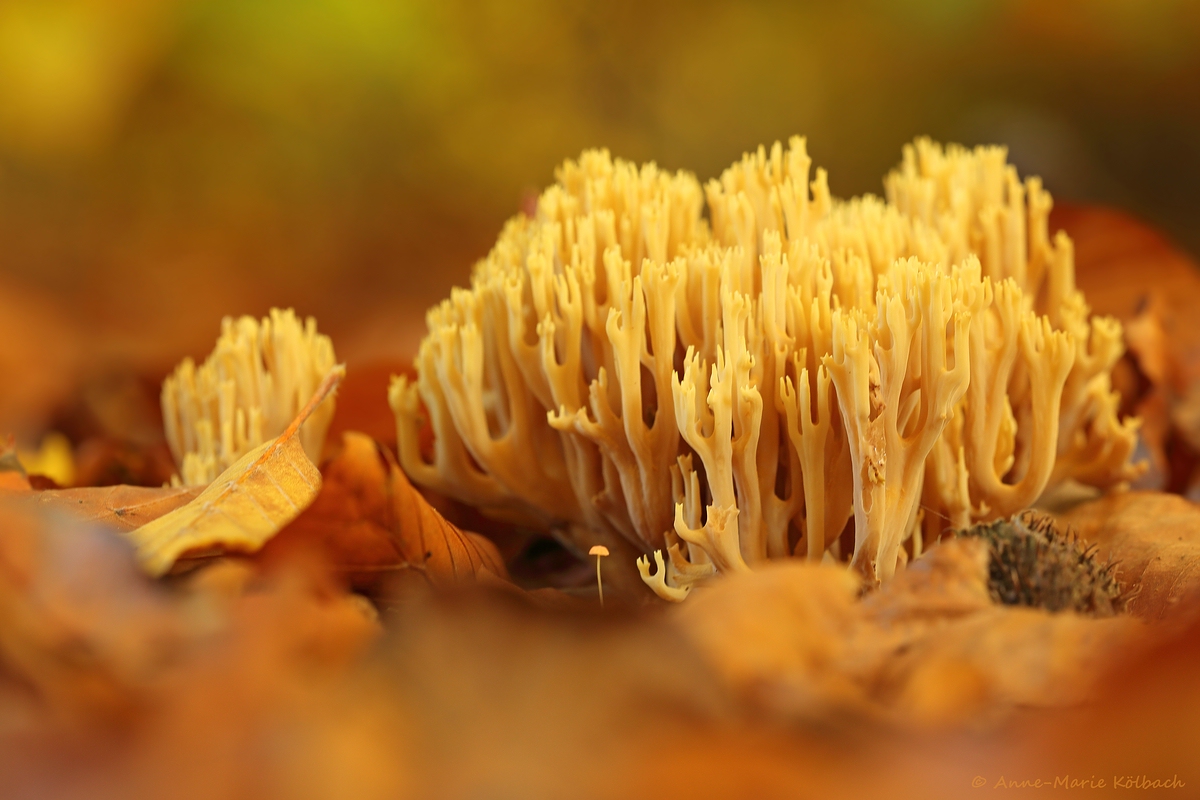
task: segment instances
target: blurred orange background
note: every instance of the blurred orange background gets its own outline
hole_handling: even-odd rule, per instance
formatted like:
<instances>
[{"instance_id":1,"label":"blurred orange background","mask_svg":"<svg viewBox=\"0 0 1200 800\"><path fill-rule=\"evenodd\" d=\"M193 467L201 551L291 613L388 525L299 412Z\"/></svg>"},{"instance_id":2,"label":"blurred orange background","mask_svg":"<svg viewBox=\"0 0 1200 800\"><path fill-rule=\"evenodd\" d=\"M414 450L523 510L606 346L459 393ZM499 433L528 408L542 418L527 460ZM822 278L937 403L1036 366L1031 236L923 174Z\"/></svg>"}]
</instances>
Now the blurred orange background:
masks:
<instances>
[{"instance_id":1,"label":"blurred orange background","mask_svg":"<svg viewBox=\"0 0 1200 800\"><path fill-rule=\"evenodd\" d=\"M903 144L920 134L962 143L1006 142L1021 172L1041 174L1058 200L1118 205L1154 223L1193 253L1200 251L1200 47L1200 3L1165 0L777 2L557 2L553 0L10 0L0 3L0 429L35 438L81 386L113 371L159 376L184 355L202 356L211 348L222 316L289 306L316 316L349 366L410 355L423 330L423 310L460 283L522 201L551 181L554 165L588 146L607 146L617 155L712 177L747 149L801 132L838 196L876 191Z\"/></svg>"}]
</instances>

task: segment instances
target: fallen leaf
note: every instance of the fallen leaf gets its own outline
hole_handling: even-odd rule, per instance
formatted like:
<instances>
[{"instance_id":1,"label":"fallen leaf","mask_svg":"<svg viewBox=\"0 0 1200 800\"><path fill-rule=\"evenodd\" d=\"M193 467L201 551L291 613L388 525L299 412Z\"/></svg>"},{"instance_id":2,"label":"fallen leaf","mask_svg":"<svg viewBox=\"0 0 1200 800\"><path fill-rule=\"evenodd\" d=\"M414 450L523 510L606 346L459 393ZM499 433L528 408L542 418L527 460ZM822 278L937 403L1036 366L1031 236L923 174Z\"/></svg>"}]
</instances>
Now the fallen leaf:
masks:
<instances>
[{"instance_id":1,"label":"fallen leaf","mask_svg":"<svg viewBox=\"0 0 1200 800\"><path fill-rule=\"evenodd\" d=\"M782 715L817 718L837 713L874 714L880 711L870 702L862 683L844 668L848 660L850 636L862 625L857 599L860 582L855 574L833 565L811 564L800 560L771 563L753 571L723 576L692 592L687 601L671 609L674 622L693 644L744 699L756 706Z\"/></svg>"},{"instance_id":2,"label":"fallen leaf","mask_svg":"<svg viewBox=\"0 0 1200 800\"><path fill-rule=\"evenodd\" d=\"M430 505L411 483L389 452L385 451L389 472L389 486L394 516L394 533L401 556L410 564L424 570L432 583L455 582L474 577L487 571L496 577L507 578L508 573L496 548L489 540L477 534L463 531L450 523Z\"/></svg>"},{"instance_id":3,"label":"fallen leaf","mask_svg":"<svg viewBox=\"0 0 1200 800\"><path fill-rule=\"evenodd\" d=\"M1200 355L1200 326L1191 323L1200 307L1200 273L1194 260L1176 247L1161 233L1124 212L1110 208L1081 206L1062 203L1056 205L1051 217L1051 229L1061 227L1073 238L1077 283L1095 314L1112 315L1125 322L1134 318L1152 292L1161 300L1165 322L1175 327L1170 333L1180 339L1180 353L1192 364Z\"/></svg>"},{"instance_id":4,"label":"fallen leaf","mask_svg":"<svg viewBox=\"0 0 1200 800\"><path fill-rule=\"evenodd\" d=\"M895 627L905 624L921 624L931 618L951 619L988 610L993 607L989 585L989 555L987 547L981 542L947 540L939 543L909 565L878 591L867 595L863 602L863 613L881 627Z\"/></svg>"},{"instance_id":5,"label":"fallen leaf","mask_svg":"<svg viewBox=\"0 0 1200 800\"><path fill-rule=\"evenodd\" d=\"M1043 782L1037 794L1060 797L1116 795L1123 789L1149 794L1155 780L1165 796L1195 796L1200 777L1196 757L1200 733L1200 682L1194 677L1200 656L1200 617L1194 614L1167 625L1146 626L1150 635L1145 646L1134 648L1101 680L1095 701L1065 712L1025 715L1004 728L980 737L953 736L920 747L924 754L896 754L925 777L921 798L956 798L989 794L979 789L1016 788L1022 780L1030 790L1039 777ZM1014 782L1006 787L1000 779Z\"/></svg>"},{"instance_id":6,"label":"fallen leaf","mask_svg":"<svg viewBox=\"0 0 1200 800\"><path fill-rule=\"evenodd\" d=\"M1186 652L1176 653L1166 674L1161 665L1120 682L1088 718L1030 714L1012 721L1025 724L967 736L844 722L831 715L812 725L780 724L746 711L672 615L544 612L485 591L419 596L392 620L397 630L362 661L379 630L355 600L296 570L265 579L246 559L224 561L194 574L173 591L140 577L119 538L104 536L123 559L99 558L75 547L76 530L63 530L57 559L44 560L36 582L63 590L102 577L63 610L76 616L108 602L104 613L74 628L50 662L78 693L94 671L139 679L112 681L123 716L116 717L90 694L56 694L107 724L72 728L73 717L16 720L7 704L0 767L8 793L18 797L292 797L315 796L461 798L482 795L558 798L566 785L596 798L687 797L958 798L975 777L1077 774L1139 774L1150 767L1185 773L1195 741L1195 626ZM974 618L979 594L972 555L947 547L940 559L915 561L895 581L907 580L902 599L875 592L857 603L876 625ZM138 614L127 620L110 595L130 595L130 585L152 606L167 605L175 624L166 627L170 658L116 658L109 637L127 637L131 654L164 652L145 646L163 630ZM932 660L921 685L945 678L945 696L972 696L971 675L952 658ZM0 538L0 588L12 573L8 564L30 564L23 538ZM761 606L746 618L769 631L775 607ZM806 588L780 574L774 584L801 595ZM115 566L122 576L112 592L104 575ZM19 629L25 635L48 628L40 619ZM0 682L13 665L0 651ZM1004 651L990 653L995 661L1015 666ZM22 601L35 612L46 594ZM970 709L960 715L973 727L980 721ZM13 638L1 617L0 642ZM1046 667L1016 660L1035 674ZM784 631L795 616L784 607ZM756 644L737 641L731 651Z\"/></svg>"},{"instance_id":7,"label":"fallen leaf","mask_svg":"<svg viewBox=\"0 0 1200 800\"><path fill-rule=\"evenodd\" d=\"M1051 227L1062 226L1075 242L1076 282L1095 314L1114 316L1124 324L1128 350L1114 372L1114 385L1122 392L1122 411L1143 417L1141 457L1148 455L1152 469L1134 484L1137 489L1162 489L1200 498L1200 392L1195 388L1200 382L1200 273L1197 263L1153 228L1116 209L1059 204L1053 212Z\"/></svg>"},{"instance_id":8,"label":"fallen leaf","mask_svg":"<svg viewBox=\"0 0 1200 800\"><path fill-rule=\"evenodd\" d=\"M131 710L131 695L178 646L182 629L167 597L134 568L127 543L101 528L59 520L53 524L26 503L11 497L0 500L0 625L0 674L14 677L35 690L37 703L65 716L128 714Z\"/></svg>"},{"instance_id":9,"label":"fallen leaf","mask_svg":"<svg viewBox=\"0 0 1200 800\"><path fill-rule=\"evenodd\" d=\"M341 447L322 467L322 487L312 504L265 545L259 559L269 564L300 549L310 548L318 551L322 560L343 575L352 587L360 591L373 592L394 572L407 567L393 538L394 519L389 493L387 464L379 453L375 441L361 433L345 432L341 438Z\"/></svg>"},{"instance_id":10,"label":"fallen leaf","mask_svg":"<svg viewBox=\"0 0 1200 800\"><path fill-rule=\"evenodd\" d=\"M1124 328L1126 343L1131 353L1136 357L1140 370L1155 387L1164 387L1173 392L1180 392L1186 389L1186 378L1172 339L1167 330L1167 319L1170 313L1165 300L1160 293L1154 292L1146 296L1145 301L1136 315L1125 321Z\"/></svg>"},{"instance_id":11,"label":"fallen leaf","mask_svg":"<svg viewBox=\"0 0 1200 800\"><path fill-rule=\"evenodd\" d=\"M71 488L36 492L29 496L28 501L44 508L64 512L81 521L97 522L119 531L130 531L147 524L177 509L196 498L202 491L202 487L150 487L117 485L113 486Z\"/></svg>"},{"instance_id":12,"label":"fallen leaf","mask_svg":"<svg viewBox=\"0 0 1200 800\"><path fill-rule=\"evenodd\" d=\"M1053 613L1025 607L998 606L927 630L889 651L872 677L873 698L891 708L898 719L909 725L944 727L968 723L976 726L997 724L1015 707L1060 707L1076 705L1094 698L1103 667L1111 665L1128 649L1142 631L1135 621L1125 616L1095 619L1068 612Z\"/></svg>"},{"instance_id":13,"label":"fallen leaf","mask_svg":"<svg viewBox=\"0 0 1200 800\"><path fill-rule=\"evenodd\" d=\"M344 432L341 449L323 468L323 486L313 503L265 548L263 557L268 559L299 546L319 547L328 563L343 573L355 588L372 594L399 572L412 569L421 573L434 586L475 580L485 574L507 580L508 574L496 546L479 534L463 531L446 520L417 492L390 456L390 452L364 433Z\"/></svg>"},{"instance_id":14,"label":"fallen leaf","mask_svg":"<svg viewBox=\"0 0 1200 800\"><path fill-rule=\"evenodd\" d=\"M0 502L0 649L0 765L5 797L169 797L282 796L271 791L230 791L230 785L262 787L263 769L278 768L271 785L317 753L298 754L288 745L272 760L260 746L287 730L288 742L298 718L306 720L314 732L328 730L336 719L309 720L308 705L332 694L381 633L377 616L362 597L341 591L319 566L295 562L269 574L231 559L208 567L169 587L142 574L127 541L99 527L46 515L9 497ZM258 754L252 758L229 758L230 752Z\"/></svg>"},{"instance_id":15,"label":"fallen leaf","mask_svg":"<svg viewBox=\"0 0 1200 800\"><path fill-rule=\"evenodd\" d=\"M1138 592L1128 603L1128 610L1135 615L1149 619L1161 619L1175 612L1184 599L1200 591L1200 507L1177 495L1154 492L1128 492L1110 495L1076 507L1061 517L1062 521L1077 531L1081 537L1098 547L1098 556L1118 562L1117 578L1126 589Z\"/></svg>"},{"instance_id":16,"label":"fallen leaf","mask_svg":"<svg viewBox=\"0 0 1200 800\"><path fill-rule=\"evenodd\" d=\"M297 434L301 426L316 407L334 390L344 374L344 367L336 367L324 380L308 403L279 437L252 450L233 464L191 502L127 534L135 546L139 560L150 575L164 575L181 556L194 551L214 549L239 552L255 552L306 508L316 498L321 486L321 474L305 454Z\"/></svg>"},{"instance_id":17,"label":"fallen leaf","mask_svg":"<svg viewBox=\"0 0 1200 800\"><path fill-rule=\"evenodd\" d=\"M959 539L938 544L908 566L904 574L862 602L868 626L859 633L855 659L878 665L869 678L873 699L887 706L902 723L940 727L968 723L977 726L997 723L1016 707L1057 707L1074 705L1093 698L1104 669L1142 637L1144 626L1127 616L1096 618L1071 612L1049 612L1043 609L993 604L988 599L988 550L984 541Z\"/></svg>"},{"instance_id":18,"label":"fallen leaf","mask_svg":"<svg viewBox=\"0 0 1200 800\"><path fill-rule=\"evenodd\" d=\"M717 579L672 611L675 622L740 696L765 712L803 719L851 718L885 720L908 727L941 727L1000 720L1016 706L1055 706L1076 703L1091 696L1103 665L1136 638L1141 627L1128 617L1100 619L991 604L988 598L986 545L977 541L947 541L931 549L886 586L858 601L858 580L843 567L786 562Z\"/></svg>"},{"instance_id":19,"label":"fallen leaf","mask_svg":"<svg viewBox=\"0 0 1200 800\"><path fill-rule=\"evenodd\" d=\"M777 728L775 737L743 724L734 699L676 628L658 616L600 613L594 605L585 612L545 611L492 592L420 594L394 622L398 631L352 688L360 703L400 709L409 722L419 758L413 763L413 797L444 798L503 797L537 798L792 797L826 788L817 768L822 761L818 736L804 732L810 747L798 746L790 731ZM767 789L784 772L787 788Z\"/></svg>"}]
</instances>

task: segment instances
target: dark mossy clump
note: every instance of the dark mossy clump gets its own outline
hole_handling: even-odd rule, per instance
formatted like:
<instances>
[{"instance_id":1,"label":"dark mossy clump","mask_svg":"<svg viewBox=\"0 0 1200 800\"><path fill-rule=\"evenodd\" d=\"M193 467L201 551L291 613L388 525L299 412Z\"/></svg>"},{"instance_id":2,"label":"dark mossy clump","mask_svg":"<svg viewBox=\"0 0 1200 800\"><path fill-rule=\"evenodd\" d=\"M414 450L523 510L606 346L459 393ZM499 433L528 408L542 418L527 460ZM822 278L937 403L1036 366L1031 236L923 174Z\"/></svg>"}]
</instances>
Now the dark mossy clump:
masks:
<instances>
[{"instance_id":1,"label":"dark mossy clump","mask_svg":"<svg viewBox=\"0 0 1200 800\"><path fill-rule=\"evenodd\" d=\"M1115 577L1115 564L1110 561L1101 562L1096 558L1096 546L1084 544L1073 532L1062 533L1049 515L1030 510L1005 519L975 525L956 535L982 538L989 546L989 588L993 600L998 603L1035 607L1053 611L1069 610L1094 616L1111 616L1124 610L1127 598Z\"/></svg>"}]
</instances>

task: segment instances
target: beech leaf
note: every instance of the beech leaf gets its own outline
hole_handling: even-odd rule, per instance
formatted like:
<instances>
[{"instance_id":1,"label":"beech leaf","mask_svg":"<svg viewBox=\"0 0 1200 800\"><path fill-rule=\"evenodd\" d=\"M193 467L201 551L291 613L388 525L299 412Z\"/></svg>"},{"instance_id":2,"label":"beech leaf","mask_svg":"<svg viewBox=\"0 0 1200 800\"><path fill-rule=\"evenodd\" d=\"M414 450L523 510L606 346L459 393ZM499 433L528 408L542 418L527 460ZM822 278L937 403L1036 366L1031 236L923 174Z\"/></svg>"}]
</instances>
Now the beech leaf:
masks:
<instances>
[{"instance_id":1,"label":"beech leaf","mask_svg":"<svg viewBox=\"0 0 1200 800\"><path fill-rule=\"evenodd\" d=\"M260 558L267 561L284 558L296 549L317 549L323 562L333 567L358 591L373 590L397 570L406 567L394 542L387 464L378 451L376 441L360 433L346 432L341 437L341 447L321 466L322 484L319 494L310 506L263 548Z\"/></svg>"},{"instance_id":2,"label":"beech leaf","mask_svg":"<svg viewBox=\"0 0 1200 800\"><path fill-rule=\"evenodd\" d=\"M1061 518L1083 538L1098 547L1098 557L1118 561L1117 578L1126 589L1137 591L1128 604L1128 610L1137 616L1153 619L1165 617L1183 600L1200 592L1200 507L1177 495L1157 492L1129 492L1107 496L1076 507Z\"/></svg>"},{"instance_id":3,"label":"beech leaf","mask_svg":"<svg viewBox=\"0 0 1200 800\"><path fill-rule=\"evenodd\" d=\"M445 519L415 488L388 451L385 451L389 464L389 488L392 500L395 540L402 557L411 565L423 569L430 582L436 585L483 577L488 573L496 577L508 579L508 574L496 546L483 536L462 530Z\"/></svg>"},{"instance_id":4,"label":"beech leaf","mask_svg":"<svg viewBox=\"0 0 1200 800\"><path fill-rule=\"evenodd\" d=\"M1051 707L1076 703L1092 696L1100 666L1134 642L1142 626L1126 616L1096 620L1073 613L995 605L987 597L987 549L978 541L956 540L931 548L886 586L859 601L857 577L843 568L797 561L782 562L714 581L672 611L672 621L741 697L774 713L824 719L834 711L890 720L903 725L944 726L1003 715L1016 706Z\"/></svg>"},{"instance_id":5,"label":"beech leaf","mask_svg":"<svg viewBox=\"0 0 1200 800\"><path fill-rule=\"evenodd\" d=\"M437 585L476 580L485 572L497 578L508 578L504 563L495 545L483 536L461 530L447 520L420 495L399 469L388 450L363 433L351 431L343 433L341 450L322 466L323 487L314 502L263 551L266 558L304 543L320 547L326 560L345 574L351 585L361 591L374 591L396 571L415 568L431 583Z\"/></svg>"},{"instance_id":6,"label":"beech leaf","mask_svg":"<svg viewBox=\"0 0 1200 800\"><path fill-rule=\"evenodd\" d=\"M170 598L137 572L126 544L99 527L49 519L25 501L0 498L0 627L0 672L34 689L37 699L60 711L91 711L105 713L130 709L129 695L159 664L172 662L183 620L171 611Z\"/></svg>"},{"instance_id":7,"label":"beech leaf","mask_svg":"<svg viewBox=\"0 0 1200 800\"><path fill-rule=\"evenodd\" d=\"M327 375L308 403L279 437L248 452L222 473L191 502L126 534L135 546L138 559L148 574L159 576L167 572L181 556L190 552L215 548L225 551L255 552L313 502L321 487L321 473L306 455L298 437L300 427L318 405L334 391L344 374L344 367L338 366Z\"/></svg>"},{"instance_id":8,"label":"beech leaf","mask_svg":"<svg viewBox=\"0 0 1200 800\"><path fill-rule=\"evenodd\" d=\"M63 511L81 522L97 522L119 531L130 531L153 521L195 499L202 491L204 487L150 487L123 485L97 487L84 487L33 492L29 497L30 502L48 510Z\"/></svg>"}]
</instances>

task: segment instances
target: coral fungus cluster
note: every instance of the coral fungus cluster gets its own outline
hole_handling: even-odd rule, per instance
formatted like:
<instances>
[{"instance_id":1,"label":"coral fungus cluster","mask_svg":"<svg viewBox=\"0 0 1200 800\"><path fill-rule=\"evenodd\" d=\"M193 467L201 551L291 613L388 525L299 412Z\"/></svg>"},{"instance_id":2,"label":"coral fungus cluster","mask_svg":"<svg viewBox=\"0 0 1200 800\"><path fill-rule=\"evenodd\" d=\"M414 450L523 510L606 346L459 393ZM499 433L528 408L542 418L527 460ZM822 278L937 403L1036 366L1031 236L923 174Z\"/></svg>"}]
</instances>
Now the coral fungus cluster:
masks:
<instances>
[{"instance_id":1,"label":"coral fungus cluster","mask_svg":"<svg viewBox=\"0 0 1200 800\"><path fill-rule=\"evenodd\" d=\"M292 310L273 309L261 322L252 317L225 318L215 349L200 366L186 358L164 382L161 397L166 437L184 485L207 485L245 453L282 433L337 362L330 338L317 332L313 317L302 323ZM316 409L300 431L301 443L309 458L317 462L335 409L331 398Z\"/></svg>"},{"instance_id":2,"label":"coral fungus cluster","mask_svg":"<svg viewBox=\"0 0 1200 800\"><path fill-rule=\"evenodd\" d=\"M552 529L581 552L597 542L638 563L643 579L662 597L681 600L699 579L787 556L846 558L871 580L886 580L934 534L1015 513L1067 478L1104 488L1132 479L1136 423L1118 419L1109 374L1123 349L1116 320L1093 317L1074 283L1072 242L1047 230L1051 199L1035 177L1021 182L1001 147L943 148L923 139L905 148L902 164L885 178L886 198L832 199L823 169L812 175L804 139L793 138L788 147L760 148L702 187L694 176L612 159L606 151L591 151L563 164L533 215L512 218L465 288L429 311L414 382L398 377L391 386L402 464L413 480L500 516ZM417 434L426 417L434 429L433 453L422 453ZM853 520L853 548L842 534Z\"/></svg>"}]
</instances>

